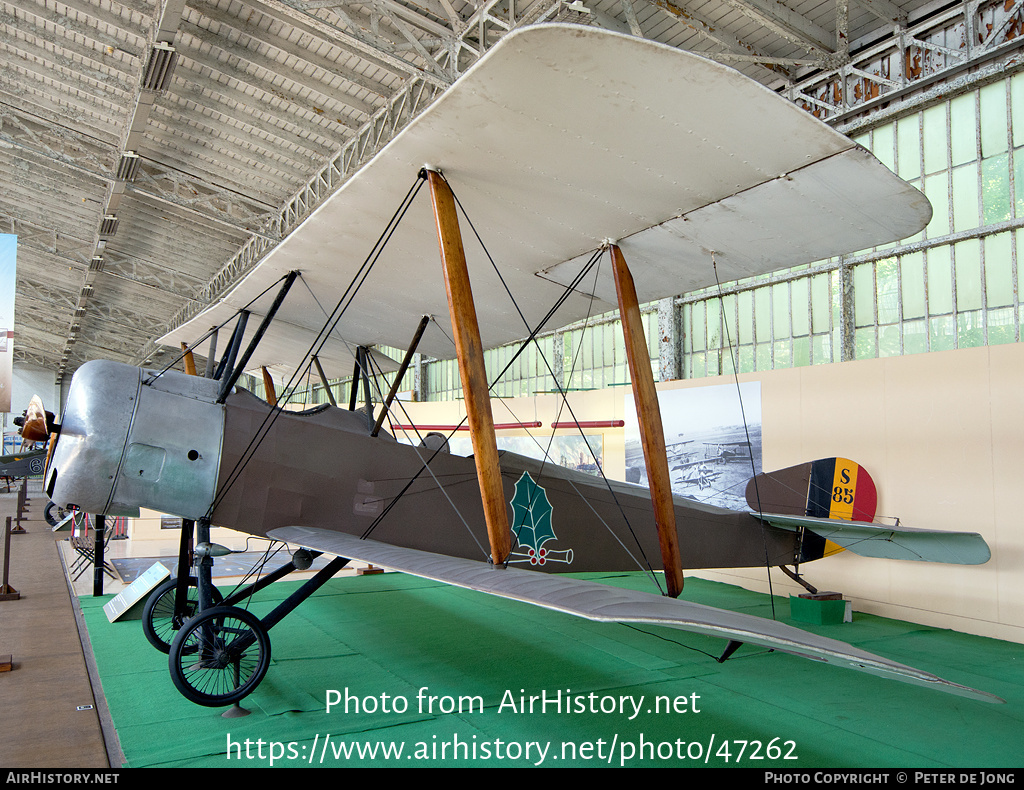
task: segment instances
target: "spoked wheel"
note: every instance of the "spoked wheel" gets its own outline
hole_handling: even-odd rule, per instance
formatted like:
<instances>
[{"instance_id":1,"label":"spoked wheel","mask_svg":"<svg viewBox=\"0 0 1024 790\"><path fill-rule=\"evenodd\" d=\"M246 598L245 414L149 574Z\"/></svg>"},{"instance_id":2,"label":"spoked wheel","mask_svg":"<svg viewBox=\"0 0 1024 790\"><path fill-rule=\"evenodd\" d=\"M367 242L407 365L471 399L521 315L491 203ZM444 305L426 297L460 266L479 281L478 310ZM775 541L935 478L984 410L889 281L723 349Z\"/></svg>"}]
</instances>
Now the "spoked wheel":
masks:
<instances>
[{"instance_id":1,"label":"spoked wheel","mask_svg":"<svg viewBox=\"0 0 1024 790\"><path fill-rule=\"evenodd\" d=\"M144 606L143 613L143 631L148 641L156 648L165 654L169 652L171 642L184 623L196 614L198 607L198 585L196 577L189 577L186 597L185 610L178 616L175 612L175 603L177 579L171 578L160 585L151 593ZM214 606L218 604L224 599L220 592L214 587L211 592Z\"/></svg>"},{"instance_id":2,"label":"spoked wheel","mask_svg":"<svg viewBox=\"0 0 1024 790\"><path fill-rule=\"evenodd\" d=\"M66 518L70 511L58 506L55 502L49 501L44 509L44 518L51 527L57 527ZM84 514L80 511L75 511L75 515L72 521L74 527L80 527L84 520Z\"/></svg>"},{"instance_id":3,"label":"spoked wheel","mask_svg":"<svg viewBox=\"0 0 1024 790\"><path fill-rule=\"evenodd\" d=\"M266 674L270 661L270 638L259 618L245 610L227 606L219 606L205 610L184 624L172 641L169 653L169 666L172 680L177 689L191 702L210 707L230 706L254 691Z\"/></svg>"}]
</instances>

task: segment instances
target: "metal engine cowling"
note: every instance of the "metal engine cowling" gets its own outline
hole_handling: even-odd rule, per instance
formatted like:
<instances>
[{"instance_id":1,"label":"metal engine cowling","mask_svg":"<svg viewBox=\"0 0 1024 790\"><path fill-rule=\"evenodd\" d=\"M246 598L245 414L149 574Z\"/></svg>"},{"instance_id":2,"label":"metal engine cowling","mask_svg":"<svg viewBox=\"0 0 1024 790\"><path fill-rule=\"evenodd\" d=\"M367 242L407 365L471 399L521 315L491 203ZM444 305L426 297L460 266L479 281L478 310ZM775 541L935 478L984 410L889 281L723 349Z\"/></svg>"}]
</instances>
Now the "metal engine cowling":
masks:
<instances>
[{"instance_id":1,"label":"metal engine cowling","mask_svg":"<svg viewBox=\"0 0 1024 790\"><path fill-rule=\"evenodd\" d=\"M113 515L138 515L140 507L193 519L205 516L213 500L219 470L225 408L216 402L218 382L171 371L159 373L110 361L92 361L77 369L69 389L59 435L44 484L47 495L61 506L74 505L90 513Z\"/></svg>"}]
</instances>

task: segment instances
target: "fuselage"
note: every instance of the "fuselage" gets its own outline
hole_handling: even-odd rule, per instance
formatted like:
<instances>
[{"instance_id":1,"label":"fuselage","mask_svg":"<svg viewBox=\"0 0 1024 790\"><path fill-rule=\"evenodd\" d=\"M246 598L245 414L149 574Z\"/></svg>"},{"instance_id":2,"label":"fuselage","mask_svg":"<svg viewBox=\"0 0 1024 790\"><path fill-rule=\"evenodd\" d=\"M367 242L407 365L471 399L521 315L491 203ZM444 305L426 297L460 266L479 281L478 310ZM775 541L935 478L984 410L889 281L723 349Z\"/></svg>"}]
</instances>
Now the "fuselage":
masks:
<instances>
[{"instance_id":1,"label":"fuselage","mask_svg":"<svg viewBox=\"0 0 1024 790\"><path fill-rule=\"evenodd\" d=\"M310 526L345 532L403 546L472 559L487 559L488 545L474 460L401 443L385 433L372 437L366 414L325 406L302 412L281 411L240 388L217 404L218 382L169 371L162 374L112 362L91 362L77 371L70 387L61 430L44 483L47 494L61 506L75 505L95 514L135 515L141 506L261 536L280 526ZM505 452L499 458L513 536L512 564L548 571L619 571L661 566L650 494L645 487L610 481ZM742 567L787 564L815 558L801 555L795 533L766 527L750 514L703 505L677 496L674 500L683 568Z\"/></svg>"}]
</instances>

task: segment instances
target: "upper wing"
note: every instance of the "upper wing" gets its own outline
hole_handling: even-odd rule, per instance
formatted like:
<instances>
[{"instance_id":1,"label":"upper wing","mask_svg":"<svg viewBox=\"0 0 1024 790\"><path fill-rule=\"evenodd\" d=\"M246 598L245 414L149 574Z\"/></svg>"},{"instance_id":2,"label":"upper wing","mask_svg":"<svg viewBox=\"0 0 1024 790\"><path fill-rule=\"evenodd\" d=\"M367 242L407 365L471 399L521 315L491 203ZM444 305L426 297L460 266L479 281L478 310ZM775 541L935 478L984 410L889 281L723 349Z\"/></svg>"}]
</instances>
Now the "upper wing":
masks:
<instances>
[{"instance_id":1,"label":"upper wing","mask_svg":"<svg viewBox=\"0 0 1024 790\"><path fill-rule=\"evenodd\" d=\"M245 305L288 271L300 269L306 287L296 283L263 344L273 350L278 334L314 332L358 270L424 164L441 169L500 267L531 327L544 316L590 254L608 238L617 240L630 264L642 302L714 284L710 253L714 250L720 279L727 281L904 238L920 231L932 216L928 201L863 149L780 96L730 68L665 45L594 28L538 24L509 34L311 215L221 302L160 340L169 344L192 341ZM420 317L429 313L446 325L448 312L432 211L426 195L418 196L335 333L352 344L406 346ZM529 334L464 221L463 230L483 342L488 348ZM595 280L584 281L553 319L550 329L614 307L612 272L604 265ZM447 358L455 352L444 330L430 327L419 350ZM252 365L283 362L258 351Z\"/></svg>"},{"instance_id":2,"label":"upper wing","mask_svg":"<svg viewBox=\"0 0 1024 790\"><path fill-rule=\"evenodd\" d=\"M975 533L940 531L853 521L784 515L753 513L757 517L773 526L794 531L800 528L806 528L856 554L869 557L972 565L986 563L991 557L990 550L982 535Z\"/></svg>"},{"instance_id":3,"label":"upper wing","mask_svg":"<svg viewBox=\"0 0 1024 790\"><path fill-rule=\"evenodd\" d=\"M999 697L947 681L932 674L882 658L839 641L822 637L773 621L674 599L558 575L508 568L497 570L484 563L389 545L329 530L301 527L284 527L269 531L270 538L465 588L520 601L598 621L644 623L668 626L736 641L747 642L809 658L989 702L1004 702Z\"/></svg>"}]
</instances>

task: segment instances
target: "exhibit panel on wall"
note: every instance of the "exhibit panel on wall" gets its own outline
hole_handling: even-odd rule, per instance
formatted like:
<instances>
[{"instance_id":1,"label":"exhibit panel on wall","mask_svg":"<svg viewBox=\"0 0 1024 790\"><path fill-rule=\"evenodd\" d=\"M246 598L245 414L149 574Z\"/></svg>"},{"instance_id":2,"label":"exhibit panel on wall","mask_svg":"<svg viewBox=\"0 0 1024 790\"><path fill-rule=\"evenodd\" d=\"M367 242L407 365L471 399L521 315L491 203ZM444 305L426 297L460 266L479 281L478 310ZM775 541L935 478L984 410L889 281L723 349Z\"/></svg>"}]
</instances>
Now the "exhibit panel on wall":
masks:
<instances>
[{"instance_id":1,"label":"exhibit panel on wall","mask_svg":"<svg viewBox=\"0 0 1024 790\"><path fill-rule=\"evenodd\" d=\"M747 481L761 471L761 384L757 381L731 385L727 384L696 388L660 390L658 396L662 417L673 492L696 501L734 509L747 509L744 493ZM625 394L625 460L627 481L646 485L646 470L632 394Z\"/></svg>"},{"instance_id":2,"label":"exhibit panel on wall","mask_svg":"<svg viewBox=\"0 0 1024 790\"><path fill-rule=\"evenodd\" d=\"M0 412L11 412L11 396L13 373L13 337L16 277L16 236L8 234L0 234Z\"/></svg>"}]
</instances>

